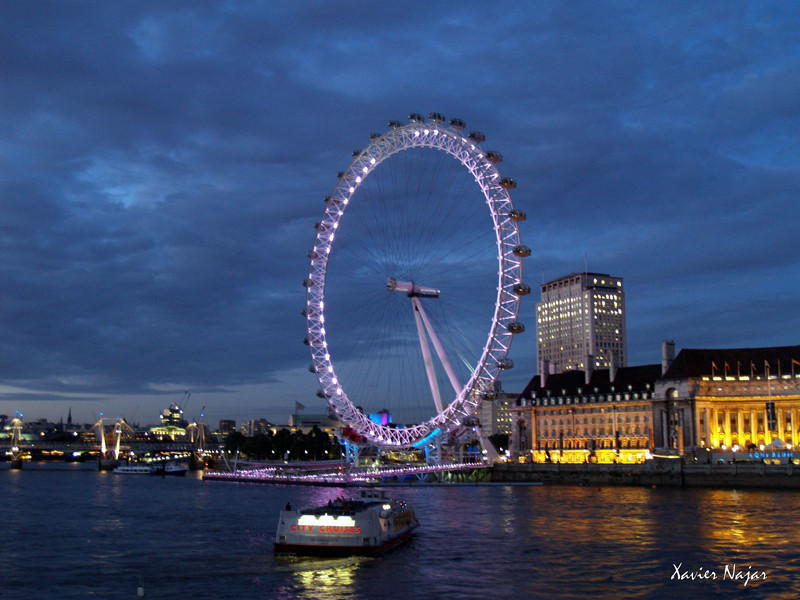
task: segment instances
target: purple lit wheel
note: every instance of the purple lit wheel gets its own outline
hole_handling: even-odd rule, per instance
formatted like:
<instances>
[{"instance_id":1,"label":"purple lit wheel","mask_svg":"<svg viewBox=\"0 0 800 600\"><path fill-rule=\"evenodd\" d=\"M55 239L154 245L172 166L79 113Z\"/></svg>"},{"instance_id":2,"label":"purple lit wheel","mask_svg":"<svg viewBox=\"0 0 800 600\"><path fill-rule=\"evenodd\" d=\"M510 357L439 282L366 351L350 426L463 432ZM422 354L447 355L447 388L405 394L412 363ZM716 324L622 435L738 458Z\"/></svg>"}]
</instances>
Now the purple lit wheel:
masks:
<instances>
[{"instance_id":1,"label":"purple lit wheel","mask_svg":"<svg viewBox=\"0 0 800 600\"><path fill-rule=\"evenodd\" d=\"M496 167L501 155L481 149L482 134L462 131L463 123L455 119L448 124L435 112L426 119L412 114L408 125L392 122L388 133L372 135L368 147L357 152L326 201L310 257L305 310L312 365L320 383L320 394L351 431L379 448L417 448L456 429L475 412L482 398L490 397L500 370L513 366L507 356L512 337L525 329L518 320L520 297L530 290L522 282L522 258L531 252L520 244L518 223L525 214L513 208L509 192L515 185L512 179L501 177Z\"/></svg>"}]
</instances>

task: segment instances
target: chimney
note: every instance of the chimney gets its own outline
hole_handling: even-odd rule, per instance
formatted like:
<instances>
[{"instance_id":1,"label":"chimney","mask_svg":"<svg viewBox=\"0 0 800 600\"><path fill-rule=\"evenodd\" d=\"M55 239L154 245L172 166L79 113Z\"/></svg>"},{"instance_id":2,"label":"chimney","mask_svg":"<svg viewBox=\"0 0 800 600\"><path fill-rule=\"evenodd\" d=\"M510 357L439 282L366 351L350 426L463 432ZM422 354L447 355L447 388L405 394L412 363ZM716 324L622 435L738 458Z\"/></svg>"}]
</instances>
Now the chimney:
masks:
<instances>
[{"instance_id":1,"label":"chimney","mask_svg":"<svg viewBox=\"0 0 800 600\"><path fill-rule=\"evenodd\" d=\"M540 366L540 387L544 388L546 384L547 376L549 372L550 363L548 359L542 359Z\"/></svg>"},{"instance_id":2,"label":"chimney","mask_svg":"<svg viewBox=\"0 0 800 600\"><path fill-rule=\"evenodd\" d=\"M615 352L611 352L611 362L609 370L609 381L613 384L615 380L618 369L618 354Z\"/></svg>"},{"instance_id":3,"label":"chimney","mask_svg":"<svg viewBox=\"0 0 800 600\"><path fill-rule=\"evenodd\" d=\"M594 368L594 355L587 353L585 363L585 382L587 386L590 383Z\"/></svg>"},{"instance_id":4,"label":"chimney","mask_svg":"<svg viewBox=\"0 0 800 600\"><path fill-rule=\"evenodd\" d=\"M662 376L667 372L675 358L675 342L671 340L664 340L662 343Z\"/></svg>"}]
</instances>

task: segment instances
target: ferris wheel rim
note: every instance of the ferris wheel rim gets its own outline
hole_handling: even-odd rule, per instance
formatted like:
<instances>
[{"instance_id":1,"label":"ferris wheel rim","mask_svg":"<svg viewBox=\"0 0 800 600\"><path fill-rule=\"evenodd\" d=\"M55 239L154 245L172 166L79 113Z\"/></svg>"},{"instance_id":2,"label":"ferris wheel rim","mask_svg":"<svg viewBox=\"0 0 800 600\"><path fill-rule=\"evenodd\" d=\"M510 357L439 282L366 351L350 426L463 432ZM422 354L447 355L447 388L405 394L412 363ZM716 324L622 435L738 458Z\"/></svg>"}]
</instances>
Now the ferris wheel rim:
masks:
<instances>
[{"instance_id":1,"label":"ferris wheel rim","mask_svg":"<svg viewBox=\"0 0 800 600\"><path fill-rule=\"evenodd\" d=\"M429 440L458 428L464 419L474 415L483 395L492 389L501 369L508 367L507 356L519 312L520 299L527 287L522 282L522 257L518 223L521 212L514 210L508 190L512 181L501 177L491 156L497 153L483 151L480 146L483 136L475 131L466 136L456 127L447 125L433 113L427 122L413 114L409 125L391 121L388 133L373 136L369 145L362 151L354 152L354 159L346 171L342 172L332 194L327 198L322 220L316 225L317 231L313 248L309 253L310 260L306 297L307 342L311 350L312 369L317 375L321 392L342 422L351 428L355 437L383 448L400 448L419 447ZM472 175L488 205L494 225L498 265L497 294L494 311L486 342L468 380L452 402L433 417L414 426L394 428L374 423L351 402L339 381L328 349L325 325L325 295L328 261L340 221L350 200L372 171L394 154L419 147L443 151L457 159Z\"/></svg>"}]
</instances>

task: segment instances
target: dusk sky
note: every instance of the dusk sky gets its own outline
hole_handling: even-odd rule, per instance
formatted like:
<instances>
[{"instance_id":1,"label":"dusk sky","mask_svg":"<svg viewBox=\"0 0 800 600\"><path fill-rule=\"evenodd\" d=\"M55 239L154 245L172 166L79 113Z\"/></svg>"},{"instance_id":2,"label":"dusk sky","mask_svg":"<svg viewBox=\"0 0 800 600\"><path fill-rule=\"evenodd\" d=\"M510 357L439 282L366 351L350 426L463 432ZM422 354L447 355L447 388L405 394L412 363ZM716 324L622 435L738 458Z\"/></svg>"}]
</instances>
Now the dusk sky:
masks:
<instances>
[{"instance_id":1,"label":"dusk sky","mask_svg":"<svg viewBox=\"0 0 800 600\"><path fill-rule=\"evenodd\" d=\"M525 280L533 288L520 313L529 330L510 349L517 368L502 379L506 391L520 391L536 372L535 311L540 283L584 268L625 278L629 365L660 363L660 341L671 338L679 349L800 344L800 207L800 4L791 2L263 2L1 2L0 15L0 413L35 418L92 420L101 412L143 424L156 422L160 411L192 390L186 416L196 419L206 403L206 420L266 418L284 424L298 401L311 413L324 411L311 373L302 310L309 251L326 196L371 132L386 132L388 120L438 111L486 134L485 149L502 152L501 174L515 178L514 205L528 213L520 232L533 255L525 261Z\"/></svg>"}]
</instances>

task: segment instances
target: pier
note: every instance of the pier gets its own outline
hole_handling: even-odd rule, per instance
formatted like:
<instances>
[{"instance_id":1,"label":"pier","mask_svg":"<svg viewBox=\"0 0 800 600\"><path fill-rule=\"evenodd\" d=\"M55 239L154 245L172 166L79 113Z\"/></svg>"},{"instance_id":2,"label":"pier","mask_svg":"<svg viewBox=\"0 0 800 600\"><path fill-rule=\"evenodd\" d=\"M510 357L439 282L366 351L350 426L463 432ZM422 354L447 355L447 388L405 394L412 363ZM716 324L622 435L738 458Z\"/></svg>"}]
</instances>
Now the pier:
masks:
<instances>
[{"instance_id":1,"label":"pier","mask_svg":"<svg viewBox=\"0 0 800 600\"><path fill-rule=\"evenodd\" d=\"M678 487L763 488L800 489L800 466L791 464L775 465L754 462L716 463L694 464L675 460L653 460L637 464L526 464L504 463L492 467L491 478L493 482L536 482L552 485L602 485Z\"/></svg>"},{"instance_id":2,"label":"pier","mask_svg":"<svg viewBox=\"0 0 800 600\"><path fill-rule=\"evenodd\" d=\"M375 467L351 467L337 461L336 463L294 464L283 463L266 465L256 465L252 464L240 469L236 468L230 471L206 471L202 479L213 481L232 481L252 483L331 486L340 487L395 484L436 483L476 483L488 481L490 476L490 465L483 463L420 464L411 464Z\"/></svg>"}]
</instances>

